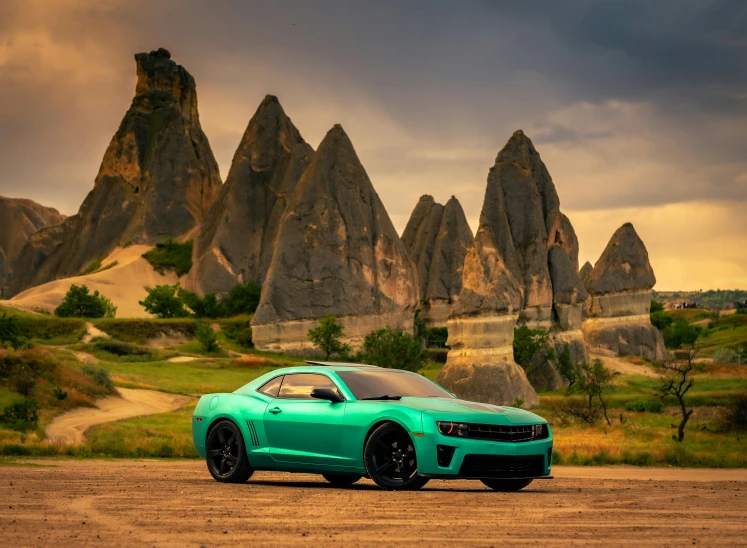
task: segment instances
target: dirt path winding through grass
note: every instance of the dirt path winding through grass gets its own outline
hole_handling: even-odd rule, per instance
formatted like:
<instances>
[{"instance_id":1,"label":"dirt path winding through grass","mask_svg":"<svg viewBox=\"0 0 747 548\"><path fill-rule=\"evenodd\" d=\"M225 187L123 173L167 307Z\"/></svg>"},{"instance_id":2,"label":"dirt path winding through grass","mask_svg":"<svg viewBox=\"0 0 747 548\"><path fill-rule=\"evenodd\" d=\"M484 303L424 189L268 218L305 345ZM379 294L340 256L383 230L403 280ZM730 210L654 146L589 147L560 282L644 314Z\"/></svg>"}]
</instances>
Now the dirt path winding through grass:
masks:
<instances>
[{"instance_id":1,"label":"dirt path winding through grass","mask_svg":"<svg viewBox=\"0 0 747 548\"><path fill-rule=\"evenodd\" d=\"M75 409L55 418L45 429L47 437L50 441L78 445L83 442L84 432L91 426L138 416L143 416L173 411L181 407L192 399L188 397L149 390L117 388L122 397L112 396L97 401L98 408L81 408Z\"/></svg>"}]
</instances>

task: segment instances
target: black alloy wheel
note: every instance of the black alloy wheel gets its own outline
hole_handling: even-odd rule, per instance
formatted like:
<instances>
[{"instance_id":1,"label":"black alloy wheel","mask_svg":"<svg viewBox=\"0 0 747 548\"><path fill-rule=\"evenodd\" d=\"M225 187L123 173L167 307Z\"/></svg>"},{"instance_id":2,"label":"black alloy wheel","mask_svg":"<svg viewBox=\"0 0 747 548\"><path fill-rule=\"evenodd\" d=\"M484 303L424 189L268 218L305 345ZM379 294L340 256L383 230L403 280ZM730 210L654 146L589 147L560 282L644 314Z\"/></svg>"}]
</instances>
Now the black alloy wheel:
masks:
<instances>
[{"instance_id":1,"label":"black alloy wheel","mask_svg":"<svg viewBox=\"0 0 747 548\"><path fill-rule=\"evenodd\" d=\"M362 475L352 474L322 474L325 479L335 487L346 487L352 485L362 478Z\"/></svg>"},{"instance_id":2,"label":"black alloy wheel","mask_svg":"<svg viewBox=\"0 0 747 548\"><path fill-rule=\"evenodd\" d=\"M484 479L480 481L488 487L499 492L516 492L526 487L532 483L533 479Z\"/></svg>"},{"instance_id":3,"label":"black alloy wheel","mask_svg":"<svg viewBox=\"0 0 747 548\"><path fill-rule=\"evenodd\" d=\"M415 447L408 433L401 427L394 423L385 423L377 428L370 436L364 449L364 461L368 475L376 484L385 489L392 490L418 490L430 480L417 474L417 461Z\"/></svg>"},{"instance_id":4,"label":"black alloy wheel","mask_svg":"<svg viewBox=\"0 0 747 548\"><path fill-rule=\"evenodd\" d=\"M206 459L209 472L216 481L228 483L242 483L248 480L253 472L247 456L243 438L237 426L232 421L224 420L218 423L211 429L207 439L206 447L207 455Z\"/></svg>"}]
</instances>

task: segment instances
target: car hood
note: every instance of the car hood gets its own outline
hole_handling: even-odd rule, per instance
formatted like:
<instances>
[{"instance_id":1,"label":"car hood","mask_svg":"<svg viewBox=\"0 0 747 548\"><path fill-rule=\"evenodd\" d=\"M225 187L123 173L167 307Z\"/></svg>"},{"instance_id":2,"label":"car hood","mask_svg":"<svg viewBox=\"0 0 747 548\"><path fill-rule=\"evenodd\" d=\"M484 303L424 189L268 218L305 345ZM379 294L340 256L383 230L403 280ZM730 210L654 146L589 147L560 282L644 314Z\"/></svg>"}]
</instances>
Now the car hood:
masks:
<instances>
[{"instance_id":1,"label":"car hood","mask_svg":"<svg viewBox=\"0 0 747 548\"><path fill-rule=\"evenodd\" d=\"M449 398L425 398L405 397L399 400L399 404L425 413L437 420L447 420L471 422L478 422L486 424L508 425L517 424L537 424L548 422L538 415L522 409Z\"/></svg>"}]
</instances>

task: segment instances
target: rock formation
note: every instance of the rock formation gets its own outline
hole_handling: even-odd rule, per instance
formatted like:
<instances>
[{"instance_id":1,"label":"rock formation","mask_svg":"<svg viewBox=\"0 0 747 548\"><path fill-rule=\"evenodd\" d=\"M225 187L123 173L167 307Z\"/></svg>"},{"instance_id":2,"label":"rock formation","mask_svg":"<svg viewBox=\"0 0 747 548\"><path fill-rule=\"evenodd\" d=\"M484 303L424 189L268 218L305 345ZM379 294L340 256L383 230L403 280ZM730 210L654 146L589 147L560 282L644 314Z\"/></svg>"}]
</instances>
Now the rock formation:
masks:
<instances>
[{"instance_id":1,"label":"rock formation","mask_svg":"<svg viewBox=\"0 0 747 548\"><path fill-rule=\"evenodd\" d=\"M64 220L65 216L61 214L55 209L43 206L31 200L0 197L0 293L1 298L2 296L5 280L10 265L17 257L30 236L46 226L58 224Z\"/></svg>"},{"instance_id":2,"label":"rock formation","mask_svg":"<svg viewBox=\"0 0 747 548\"><path fill-rule=\"evenodd\" d=\"M135 55L138 79L134 98L105 154L92 191L87 196L78 213L52 228L43 229L31 237L12 267L8 290L13 294L24 288L58 278L77 274L95 259L106 255L123 242L153 244L160 240L185 234L201 223L220 188L220 178L217 164L199 122L195 81L185 69L171 60L167 50L159 50Z\"/></svg>"},{"instance_id":3,"label":"rock formation","mask_svg":"<svg viewBox=\"0 0 747 548\"><path fill-rule=\"evenodd\" d=\"M607 246L586 279L585 284L590 296L586 306L587 317L583 325L584 336L592 348L618 355L636 355L651 359L662 359L667 355L661 334L650 322L650 305L653 287L656 281L645 246L630 223L626 223L615 232Z\"/></svg>"},{"instance_id":4,"label":"rock formation","mask_svg":"<svg viewBox=\"0 0 747 548\"><path fill-rule=\"evenodd\" d=\"M347 342L356 347L370 331L389 325L393 328L412 329L412 318L419 298L415 267L342 127L337 125L328 132L292 193L278 230L273 257L263 287L261 301L252 322L254 344L261 349L301 352L312 349L306 333L324 316L333 315L344 324Z\"/></svg>"},{"instance_id":5,"label":"rock formation","mask_svg":"<svg viewBox=\"0 0 747 548\"><path fill-rule=\"evenodd\" d=\"M200 293L229 291L235 284L253 281L262 284L270 265L279 223L291 194L304 170L313 158L313 150L302 138L299 132L286 115L276 97L267 95L249 123L234 157L230 171L217 199L209 211L196 242L194 264L185 285Z\"/></svg>"},{"instance_id":6,"label":"rock formation","mask_svg":"<svg viewBox=\"0 0 747 548\"><path fill-rule=\"evenodd\" d=\"M579 276L584 284L585 285L586 285L588 277L592 271L593 267L591 263L587 261L581 268L579 272Z\"/></svg>"},{"instance_id":7,"label":"rock formation","mask_svg":"<svg viewBox=\"0 0 747 548\"><path fill-rule=\"evenodd\" d=\"M423 195L414 210L402 236L402 240L417 268L423 318L429 326L445 327L451 306L458 298L462 285L462 272L465 256L474 239L460 203L453 195L445 207L435 202L431 195Z\"/></svg>"},{"instance_id":8,"label":"rock formation","mask_svg":"<svg viewBox=\"0 0 747 548\"><path fill-rule=\"evenodd\" d=\"M582 310L587 294L578 276L578 240L569 219L561 213L559 200L553 181L530 139L520 130L515 132L497 156L495 164L491 169L478 234L465 260L463 293L452 310L449 322L449 343L451 350L440 378L447 387L464 396L475 395L488 380L503 377L503 391L490 397L493 402L511 403L517 396L529 404L537 401L522 370L514 363L512 354L513 330L517 322L532 328L550 331L555 349L561 352L567 344L575 361L588 359L588 351L581 332ZM563 382L551 363L535 371L529 380L538 388L553 389L562 386Z\"/></svg>"}]
</instances>

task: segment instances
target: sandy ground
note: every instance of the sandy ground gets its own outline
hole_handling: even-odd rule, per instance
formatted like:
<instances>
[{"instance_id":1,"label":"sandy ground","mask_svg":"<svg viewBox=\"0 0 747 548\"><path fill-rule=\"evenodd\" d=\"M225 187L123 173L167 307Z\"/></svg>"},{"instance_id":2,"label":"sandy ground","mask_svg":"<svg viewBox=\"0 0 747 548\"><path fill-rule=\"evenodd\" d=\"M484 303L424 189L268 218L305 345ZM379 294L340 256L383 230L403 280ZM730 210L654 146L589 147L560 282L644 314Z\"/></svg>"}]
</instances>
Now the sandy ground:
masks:
<instances>
[{"instance_id":1,"label":"sandy ground","mask_svg":"<svg viewBox=\"0 0 747 548\"><path fill-rule=\"evenodd\" d=\"M332 488L318 476L257 472L246 485L224 485L212 481L202 461L125 461L40 461L36 467L0 466L0 537L6 546L242 546L333 545L356 546L415 545L516 546L520 545L719 546L747 545L747 475L746 471L670 470L625 468L555 469L556 480L537 481L520 493L496 493L476 481L431 481L421 492L384 492L365 479L349 489Z\"/></svg>"},{"instance_id":2,"label":"sandy ground","mask_svg":"<svg viewBox=\"0 0 747 548\"><path fill-rule=\"evenodd\" d=\"M601 354L592 353L590 357L592 360L599 359L608 368L623 375L639 375L655 377L656 373L649 367L645 365L637 365L618 358L606 356Z\"/></svg>"},{"instance_id":3,"label":"sandy ground","mask_svg":"<svg viewBox=\"0 0 747 548\"><path fill-rule=\"evenodd\" d=\"M96 290L110 299L117 308L117 317L132 318L149 316L138 302L147 296L146 287L154 287L159 284L173 284L178 280L174 272L168 272L164 275L158 274L141 255L153 247L145 245L132 245L126 248L118 248L102 261L102 267L117 261L117 265L107 270L93 274L56 280L29 289L2 303L29 311L46 310L51 312L60 304L71 284L88 286L91 292Z\"/></svg>"},{"instance_id":4,"label":"sandy ground","mask_svg":"<svg viewBox=\"0 0 747 548\"><path fill-rule=\"evenodd\" d=\"M83 434L89 427L100 424L138 416L142 416L173 411L190 401L189 397L148 390L118 388L121 397L113 396L97 400L98 408L77 408L55 418L45 429L47 437L50 441L71 444L79 444L83 442Z\"/></svg>"}]
</instances>

